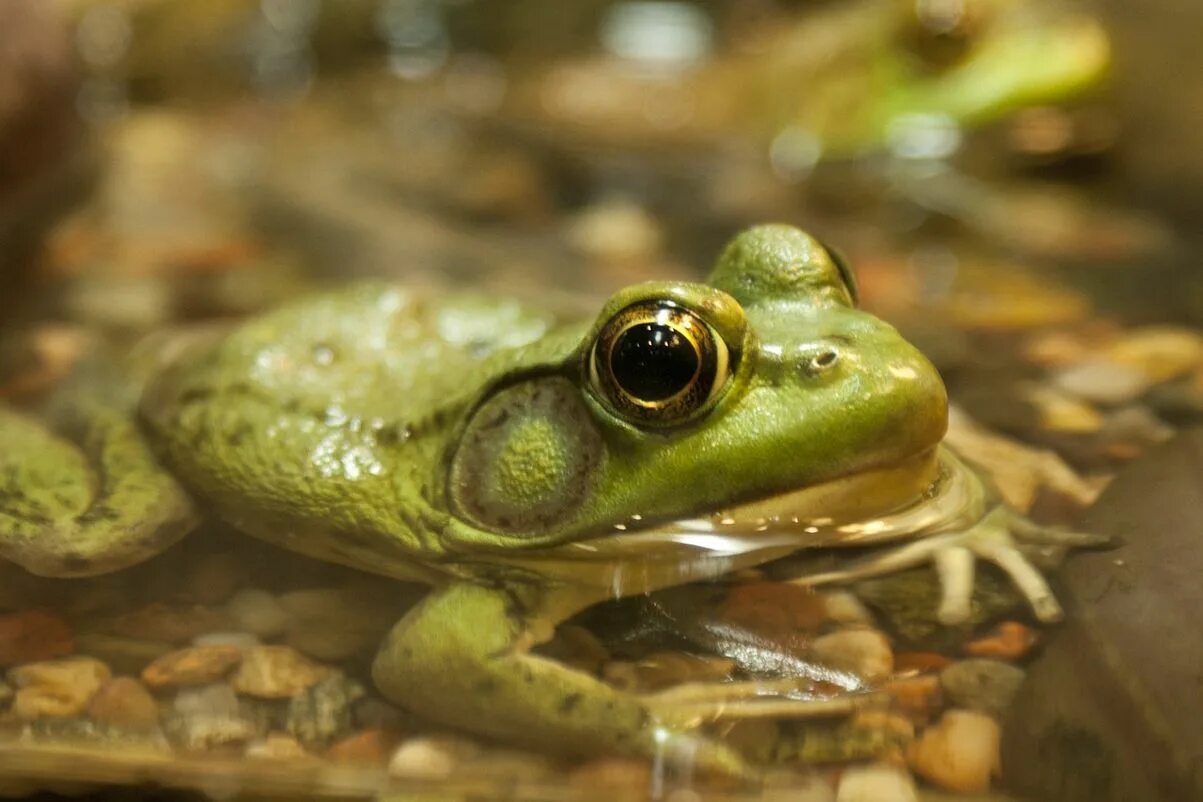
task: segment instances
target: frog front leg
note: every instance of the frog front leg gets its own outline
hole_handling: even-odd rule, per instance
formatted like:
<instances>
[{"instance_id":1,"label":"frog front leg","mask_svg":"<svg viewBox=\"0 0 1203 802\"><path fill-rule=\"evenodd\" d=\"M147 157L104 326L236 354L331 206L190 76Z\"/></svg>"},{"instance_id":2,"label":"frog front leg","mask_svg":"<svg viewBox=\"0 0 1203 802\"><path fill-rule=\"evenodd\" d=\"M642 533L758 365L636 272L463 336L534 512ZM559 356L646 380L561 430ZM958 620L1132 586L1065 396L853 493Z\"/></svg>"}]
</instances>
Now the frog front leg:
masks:
<instances>
[{"instance_id":1,"label":"frog front leg","mask_svg":"<svg viewBox=\"0 0 1203 802\"><path fill-rule=\"evenodd\" d=\"M941 623L952 625L966 621L970 617L976 559L985 559L1001 568L1028 602L1038 620L1049 623L1063 618L1062 609L1044 577L1025 552L1039 550L1059 553L1072 548L1096 548L1112 544L1109 537L1039 525L999 503L974 524L962 530L930 535L844 569L796 578L793 583L810 586L833 583L844 583L897 572L929 562L934 562L942 589L942 597L937 616Z\"/></svg>"},{"instance_id":2,"label":"frog front leg","mask_svg":"<svg viewBox=\"0 0 1203 802\"><path fill-rule=\"evenodd\" d=\"M0 558L15 562L34 574L59 577L95 575L132 565L161 551L189 531L198 517L186 493L158 464L127 405L97 399L82 391L79 401L63 414L66 437L15 411L0 406Z\"/></svg>"},{"instance_id":3,"label":"frog front leg","mask_svg":"<svg viewBox=\"0 0 1203 802\"><path fill-rule=\"evenodd\" d=\"M732 776L750 776L754 773L734 749L661 719L646 700L606 684L586 674L530 652L530 647L550 636L554 624L596 600L568 592L533 591L527 588L486 587L464 581L435 590L391 630L373 665L373 681L386 696L424 717L486 736L560 754L581 755L615 753L673 760L677 755L703 771Z\"/></svg>"}]
</instances>

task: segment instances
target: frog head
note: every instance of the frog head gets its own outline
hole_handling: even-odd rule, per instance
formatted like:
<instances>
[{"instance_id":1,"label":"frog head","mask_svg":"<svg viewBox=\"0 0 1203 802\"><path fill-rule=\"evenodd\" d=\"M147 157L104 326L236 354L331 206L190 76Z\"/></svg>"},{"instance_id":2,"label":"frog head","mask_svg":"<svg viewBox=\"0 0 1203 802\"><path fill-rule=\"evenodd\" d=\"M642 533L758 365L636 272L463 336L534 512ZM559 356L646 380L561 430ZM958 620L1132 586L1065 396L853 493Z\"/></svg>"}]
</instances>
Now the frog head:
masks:
<instances>
[{"instance_id":1,"label":"frog head","mask_svg":"<svg viewBox=\"0 0 1203 802\"><path fill-rule=\"evenodd\" d=\"M844 478L893 467L933 452L946 430L947 402L943 383L932 364L891 326L857 307L852 273L835 254L810 235L786 225L766 225L747 230L728 245L706 283L657 282L634 285L615 294L565 360L508 375L491 385L471 408L444 455L446 505L453 517L444 538L451 550L540 547L613 535L613 531L681 520L735 506L760 503Z\"/></svg>"}]
</instances>

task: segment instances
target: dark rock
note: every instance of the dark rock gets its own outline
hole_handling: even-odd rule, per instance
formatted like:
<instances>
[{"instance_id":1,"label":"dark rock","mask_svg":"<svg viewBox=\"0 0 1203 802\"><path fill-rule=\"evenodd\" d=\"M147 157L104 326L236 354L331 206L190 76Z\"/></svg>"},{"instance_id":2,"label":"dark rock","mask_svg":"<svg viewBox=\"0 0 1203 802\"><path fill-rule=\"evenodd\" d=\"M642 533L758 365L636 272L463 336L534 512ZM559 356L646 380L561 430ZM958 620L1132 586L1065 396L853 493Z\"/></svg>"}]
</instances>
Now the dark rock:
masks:
<instances>
[{"instance_id":1,"label":"dark rock","mask_svg":"<svg viewBox=\"0 0 1203 802\"><path fill-rule=\"evenodd\" d=\"M1005 723L1003 745L1004 776L1013 789L1035 798L1071 802L1168 802L1203 798L1203 696L1200 692L1203 639L1197 636L1194 617L1203 606L1203 553L1198 536L1203 529L1203 431L1193 430L1158 448L1120 474L1082 523L1081 529L1123 537L1125 544L1110 552L1083 553L1068 560L1061 597L1070 615L1031 668Z\"/></svg>"},{"instance_id":2,"label":"dark rock","mask_svg":"<svg viewBox=\"0 0 1203 802\"><path fill-rule=\"evenodd\" d=\"M307 747L325 747L338 738L349 733L353 727L353 704L366 694L363 685L338 673L323 680L289 701L285 717L285 731L294 736Z\"/></svg>"},{"instance_id":3,"label":"dark rock","mask_svg":"<svg viewBox=\"0 0 1203 802\"><path fill-rule=\"evenodd\" d=\"M928 568L920 568L860 582L853 586L854 593L876 614L886 630L895 636L901 648L947 652L956 651L980 626L1004 617L1027 612L1025 602L998 571L991 566L978 564L970 618L965 624L956 626L942 625L935 616L942 596L935 570Z\"/></svg>"}]
</instances>

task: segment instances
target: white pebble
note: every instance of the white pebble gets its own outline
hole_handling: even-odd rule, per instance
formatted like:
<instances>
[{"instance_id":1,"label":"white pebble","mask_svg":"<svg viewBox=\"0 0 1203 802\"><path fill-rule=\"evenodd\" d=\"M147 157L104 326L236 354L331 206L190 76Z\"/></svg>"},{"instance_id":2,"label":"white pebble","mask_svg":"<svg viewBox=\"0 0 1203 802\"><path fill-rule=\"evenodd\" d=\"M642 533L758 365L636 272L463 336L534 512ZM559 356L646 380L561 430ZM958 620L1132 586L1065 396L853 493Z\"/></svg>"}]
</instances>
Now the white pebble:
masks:
<instances>
[{"instance_id":1,"label":"white pebble","mask_svg":"<svg viewBox=\"0 0 1203 802\"><path fill-rule=\"evenodd\" d=\"M1066 368L1055 374L1053 378L1055 385L1063 391L1089 401L1108 405L1119 404L1133 400L1143 394L1153 382L1138 370L1127 365L1103 359L1091 359Z\"/></svg>"},{"instance_id":2,"label":"white pebble","mask_svg":"<svg viewBox=\"0 0 1203 802\"><path fill-rule=\"evenodd\" d=\"M908 772L897 767L885 765L852 766L842 773L835 802L916 802L917 794L914 782Z\"/></svg>"},{"instance_id":3,"label":"white pebble","mask_svg":"<svg viewBox=\"0 0 1203 802\"><path fill-rule=\"evenodd\" d=\"M812 643L812 652L815 659L831 667L853 673L869 683L875 683L888 678L893 672L893 654L887 638L880 632L870 629L846 629L819 637Z\"/></svg>"},{"instance_id":4,"label":"white pebble","mask_svg":"<svg viewBox=\"0 0 1203 802\"><path fill-rule=\"evenodd\" d=\"M184 715L197 716L197 715L236 716L239 712L239 704L237 696L231 687L223 683L181 689L176 695L173 701L173 709Z\"/></svg>"},{"instance_id":5,"label":"white pebble","mask_svg":"<svg viewBox=\"0 0 1203 802\"><path fill-rule=\"evenodd\" d=\"M262 638L271 638L282 633L288 625L289 615L272 594L260 589L242 589L230 598L226 605L226 610L242 630Z\"/></svg>"},{"instance_id":6,"label":"white pebble","mask_svg":"<svg viewBox=\"0 0 1203 802\"><path fill-rule=\"evenodd\" d=\"M874 622L871 614L862 602L850 591L829 591L822 594L824 610L828 619L841 624L873 626Z\"/></svg>"},{"instance_id":7,"label":"white pebble","mask_svg":"<svg viewBox=\"0 0 1203 802\"><path fill-rule=\"evenodd\" d=\"M909 758L912 769L923 778L943 788L964 793L979 793L988 790L991 776L999 774L1000 756L1000 729L995 720L986 714L962 709L954 709L946 712L936 725L926 729L910 751Z\"/></svg>"},{"instance_id":8,"label":"white pebble","mask_svg":"<svg viewBox=\"0 0 1203 802\"><path fill-rule=\"evenodd\" d=\"M432 737L418 737L407 740L398 747L390 759L388 770L391 775L404 778L441 779L449 777L460 763L463 757L459 744L451 739Z\"/></svg>"}]
</instances>

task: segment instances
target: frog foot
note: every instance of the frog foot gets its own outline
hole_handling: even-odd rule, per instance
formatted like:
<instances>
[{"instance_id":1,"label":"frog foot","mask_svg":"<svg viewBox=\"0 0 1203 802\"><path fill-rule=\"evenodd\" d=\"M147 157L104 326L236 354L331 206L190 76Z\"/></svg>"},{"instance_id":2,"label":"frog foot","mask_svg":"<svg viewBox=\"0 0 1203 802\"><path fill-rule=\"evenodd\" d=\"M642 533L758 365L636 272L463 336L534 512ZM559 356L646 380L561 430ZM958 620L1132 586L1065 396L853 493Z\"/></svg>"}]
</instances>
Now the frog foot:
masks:
<instances>
[{"instance_id":1,"label":"frog foot","mask_svg":"<svg viewBox=\"0 0 1203 802\"><path fill-rule=\"evenodd\" d=\"M760 718L783 719L809 719L847 716L864 709L889 705L889 697L883 694L867 692L852 692L830 697L809 696L798 677L725 683L687 683L641 696L642 700L658 719L693 728L710 722Z\"/></svg>"},{"instance_id":2,"label":"frog foot","mask_svg":"<svg viewBox=\"0 0 1203 802\"><path fill-rule=\"evenodd\" d=\"M963 623L970 618L976 558L987 560L1003 570L1027 601L1038 620L1049 623L1061 620L1064 612L1044 577L1033 561L1044 564L1055 563L1068 549L1106 547L1114 542L1108 537L1040 525L1005 507L998 506L974 525L963 531L932 535L873 557L846 569L816 574L795 579L795 583L809 586L853 581L897 572L929 562L935 564L942 591L937 619L947 625Z\"/></svg>"}]
</instances>

